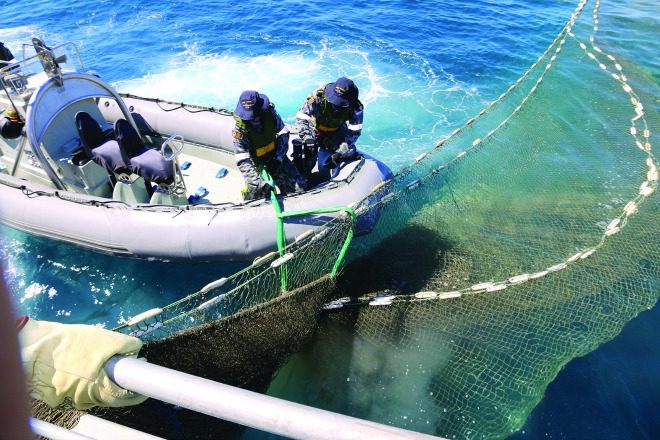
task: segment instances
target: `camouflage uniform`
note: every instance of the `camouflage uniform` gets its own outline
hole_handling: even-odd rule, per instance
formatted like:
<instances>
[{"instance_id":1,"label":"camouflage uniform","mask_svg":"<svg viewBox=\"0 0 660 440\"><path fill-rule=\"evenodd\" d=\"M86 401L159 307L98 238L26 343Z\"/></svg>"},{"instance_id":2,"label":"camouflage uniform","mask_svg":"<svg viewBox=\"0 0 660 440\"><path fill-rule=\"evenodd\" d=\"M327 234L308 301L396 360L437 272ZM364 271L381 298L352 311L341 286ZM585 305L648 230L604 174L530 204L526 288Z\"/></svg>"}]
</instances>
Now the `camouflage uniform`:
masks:
<instances>
[{"instance_id":1,"label":"camouflage uniform","mask_svg":"<svg viewBox=\"0 0 660 440\"><path fill-rule=\"evenodd\" d=\"M349 150L341 155L346 159L356 156L355 143L361 134L363 119L363 106L357 98L353 106L345 108L339 108L330 104L326 99L325 91L332 83L315 90L307 99L296 116L296 120L300 138L305 146L304 151L294 152L294 156L299 155L304 155L304 165L307 171L311 170L318 158L318 167L320 172L324 168L328 156L337 152L341 143L347 143ZM311 149L308 145L314 145Z\"/></svg>"},{"instance_id":2,"label":"camouflage uniform","mask_svg":"<svg viewBox=\"0 0 660 440\"><path fill-rule=\"evenodd\" d=\"M255 126L234 115L236 123L232 133L236 162L246 182L246 190L244 190L244 199L250 200L268 196L271 188L261 177L261 169L265 168L282 193L300 192L306 189L307 183L287 156L289 132L272 103L269 108L261 114L261 125Z\"/></svg>"}]
</instances>

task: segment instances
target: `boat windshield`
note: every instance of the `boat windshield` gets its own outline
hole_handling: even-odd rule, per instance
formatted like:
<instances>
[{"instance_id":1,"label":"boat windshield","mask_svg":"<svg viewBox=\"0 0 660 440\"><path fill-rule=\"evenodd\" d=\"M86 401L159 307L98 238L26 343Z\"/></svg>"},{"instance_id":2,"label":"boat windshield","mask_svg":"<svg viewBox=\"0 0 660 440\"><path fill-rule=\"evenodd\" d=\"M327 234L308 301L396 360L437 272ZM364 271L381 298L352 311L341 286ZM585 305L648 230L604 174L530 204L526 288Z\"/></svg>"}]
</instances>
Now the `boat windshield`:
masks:
<instances>
[{"instance_id":1,"label":"boat windshield","mask_svg":"<svg viewBox=\"0 0 660 440\"><path fill-rule=\"evenodd\" d=\"M50 77L54 76L53 67L43 55L35 54L30 56L29 51L35 52L34 46L30 44L23 44L22 59L16 63L0 65L0 84L5 94L10 98L16 96L27 97ZM67 42L51 48L54 58L56 67L63 72L80 71L85 69L77 47L73 42Z\"/></svg>"}]
</instances>

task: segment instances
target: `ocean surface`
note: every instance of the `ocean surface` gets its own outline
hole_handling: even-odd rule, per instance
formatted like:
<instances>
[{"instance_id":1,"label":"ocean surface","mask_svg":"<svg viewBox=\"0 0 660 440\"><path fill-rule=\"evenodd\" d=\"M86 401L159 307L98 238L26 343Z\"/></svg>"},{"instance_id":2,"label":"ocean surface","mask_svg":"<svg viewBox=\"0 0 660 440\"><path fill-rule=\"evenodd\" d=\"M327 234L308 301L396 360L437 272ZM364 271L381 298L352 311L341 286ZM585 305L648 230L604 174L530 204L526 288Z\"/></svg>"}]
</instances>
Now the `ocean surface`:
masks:
<instances>
[{"instance_id":1,"label":"ocean surface","mask_svg":"<svg viewBox=\"0 0 660 440\"><path fill-rule=\"evenodd\" d=\"M81 3L67 0L52 2L17 1L4 5L0 26L0 39L18 56L22 44L36 34L52 46L69 40L77 44L87 68L93 68L121 92L232 109L241 91L250 87L268 95L289 124L310 90L343 75L354 78L366 110L360 148L381 159L395 170L407 165L495 99L534 62L565 24L575 7L574 1L455 1L391 0L375 2L223 1L131 2L120 0ZM18 311L41 319L92 323L111 328L128 317L152 307L165 305L217 278L238 270L238 265L164 263L120 259L38 239L1 226L0 259ZM620 335L588 355L571 362L548 387L545 397L513 439L660 439L660 344L657 339L660 311L658 306L631 321ZM657 90L660 75L658 3L652 0L601 3L601 14L625 27L627 32L606 31L609 45L651 79L646 92ZM258 432L248 432L245 437L261 438Z\"/></svg>"}]
</instances>

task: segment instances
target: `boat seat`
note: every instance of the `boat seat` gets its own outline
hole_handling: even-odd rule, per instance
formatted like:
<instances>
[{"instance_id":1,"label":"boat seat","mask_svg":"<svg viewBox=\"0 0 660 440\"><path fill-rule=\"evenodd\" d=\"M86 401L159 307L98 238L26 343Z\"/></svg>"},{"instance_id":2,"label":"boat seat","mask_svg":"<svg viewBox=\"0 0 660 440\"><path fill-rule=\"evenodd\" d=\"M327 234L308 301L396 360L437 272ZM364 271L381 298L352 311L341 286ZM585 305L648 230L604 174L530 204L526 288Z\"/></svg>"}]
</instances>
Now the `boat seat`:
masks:
<instances>
[{"instance_id":1,"label":"boat seat","mask_svg":"<svg viewBox=\"0 0 660 440\"><path fill-rule=\"evenodd\" d=\"M112 129L104 131L98 121L85 111L80 111L76 113L75 118L76 126L80 140L80 144L88 159L92 159L92 151L107 141L113 140L114 134Z\"/></svg>"},{"instance_id":2,"label":"boat seat","mask_svg":"<svg viewBox=\"0 0 660 440\"><path fill-rule=\"evenodd\" d=\"M115 140L109 139L107 134L104 133L99 123L90 115L87 112L81 111L75 114L76 126L84 156L105 168L108 172L116 174L130 174L130 171L123 159L119 145Z\"/></svg>"},{"instance_id":3,"label":"boat seat","mask_svg":"<svg viewBox=\"0 0 660 440\"><path fill-rule=\"evenodd\" d=\"M124 119L118 119L114 125L114 131L124 163L128 164L128 168L134 173L138 175L148 182L152 182L161 185L168 185L174 183L175 179L174 166L172 160L166 160L158 151L146 147L140 135L130 123Z\"/></svg>"},{"instance_id":4,"label":"boat seat","mask_svg":"<svg viewBox=\"0 0 660 440\"><path fill-rule=\"evenodd\" d=\"M118 179L114 187L113 194L113 199L129 203L149 203L151 196L148 190L147 185L143 178L136 175L122 175L121 179Z\"/></svg>"},{"instance_id":5,"label":"boat seat","mask_svg":"<svg viewBox=\"0 0 660 440\"><path fill-rule=\"evenodd\" d=\"M130 169L128 168L123 160L118 143L113 140L111 140L104 143L92 151L92 160L96 163L102 166L107 170L112 173L120 175L123 174L130 174Z\"/></svg>"},{"instance_id":6,"label":"boat seat","mask_svg":"<svg viewBox=\"0 0 660 440\"><path fill-rule=\"evenodd\" d=\"M130 112L142 138L146 140L150 145L156 145L158 140L162 138L161 134L154 130L141 114L136 112Z\"/></svg>"},{"instance_id":7,"label":"boat seat","mask_svg":"<svg viewBox=\"0 0 660 440\"><path fill-rule=\"evenodd\" d=\"M82 148L87 152L90 158L92 150L108 140L104 134L99 123L88 113L84 111L80 111L75 114L76 127L79 135Z\"/></svg>"},{"instance_id":8,"label":"boat seat","mask_svg":"<svg viewBox=\"0 0 660 440\"><path fill-rule=\"evenodd\" d=\"M148 203L151 196L151 185L138 175L134 175L129 163L125 158L119 143L114 138L114 130L105 133L98 122L86 112L82 111L75 114L76 125L84 155L97 164L105 168L110 175L114 186L112 198L129 203Z\"/></svg>"}]
</instances>

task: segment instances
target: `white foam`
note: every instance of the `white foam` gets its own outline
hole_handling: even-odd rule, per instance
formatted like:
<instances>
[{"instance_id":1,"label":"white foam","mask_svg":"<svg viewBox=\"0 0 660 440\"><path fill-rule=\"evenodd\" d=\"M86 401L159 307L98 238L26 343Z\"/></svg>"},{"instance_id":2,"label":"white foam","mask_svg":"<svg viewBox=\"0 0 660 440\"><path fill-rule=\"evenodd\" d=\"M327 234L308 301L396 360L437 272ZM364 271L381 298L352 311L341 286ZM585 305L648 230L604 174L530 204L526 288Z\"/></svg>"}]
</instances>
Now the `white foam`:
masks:
<instances>
[{"instance_id":1,"label":"white foam","mask_svg":"<svg viewBox=\"0 0 660 440\"><path fill-rule=\"evenodd\" d=\"M270 53L251 56L231 50L220 53L208 53L196 43L187 44L182 51L161 62L150 64L151 72L141 77L118 81L113 84L119 91L137 95L233 110L238 96L244 89L254 89L267 94L287 124L295 124L295 114L311 91L341 76L351 77L360 89L360 99L365 107L365 123L359 147L368 153L376 154L395 170L407 164L408 158L424 152L482 106L483 100L476 88L462 83L442 70L436 71L426 59L414 53L394 48L386 42L370 42L368 46L335 37L327 37L319 42L301 41L283 41L279 36L255 35L255 46L278 46L288 48Z\"/></svg>"},{"instance_id":2,"label":"white foam","mask_svg":"<svg viewBox=\"0 0 660 440\"><path fill-rule=\"evenodd\" d=\"M318 77L319 66L315 60L306 58L301 52L290 52L252 57L238 57L230 54L216 55L196 55L194 47L190 49L167 63L165 71L152 73L144 77L117 82L113 85L120 91L143 96L156 97L181 102L233 109L237 98L244 89L254 89L267 94L273 102L277 103L279 109L283 107L290 113L299 106L311 90L319 84L310 78ZM293 96L297 97L295 106L286 105L292 102Z\"/></svg>"}]
</instances>

